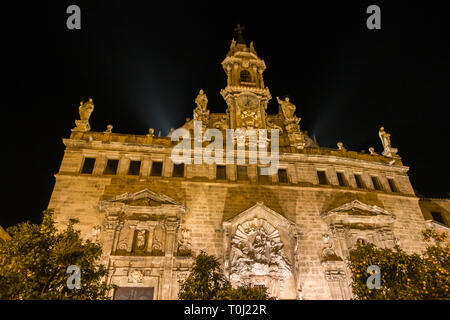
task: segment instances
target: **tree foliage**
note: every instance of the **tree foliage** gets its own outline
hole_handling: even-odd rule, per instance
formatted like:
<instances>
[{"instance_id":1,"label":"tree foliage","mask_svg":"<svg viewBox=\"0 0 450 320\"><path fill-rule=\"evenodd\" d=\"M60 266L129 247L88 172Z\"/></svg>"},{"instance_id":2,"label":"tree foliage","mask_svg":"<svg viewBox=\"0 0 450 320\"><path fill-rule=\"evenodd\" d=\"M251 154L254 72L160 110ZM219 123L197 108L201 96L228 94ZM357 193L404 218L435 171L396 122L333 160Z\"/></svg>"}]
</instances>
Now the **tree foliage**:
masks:
<instances>
[{"instance_id":1,"label":"tree foliage","mask_svg":"<svg viewBox=\"0 0 450 320\"><path fill-rule=\"evenodd\" d=\"M97 263L103 251L100 246L88 240L83 242L78 231L74 230L74 225L77 221L71 220L66 230L58 233L53 218L53 213L50 209L44 212L42 224L37 225L26 222L6 229L12 237L0 246L0 299L74 299L78 300L91 299L108 299L108 291L114 287L106 285L104 281L107 271L104 266ZM81 288L70 290L67 286L67 281L70 275L65 272L70 265L77 265L81 271Z\"/></svg>"},{"instance_id":2,"label":"tree foliage","mask_svg":"<svg viewBox=\"0 0 450 320\"><path fill-rule=\"evenodd\" d=\"M190 273L186 280L181 282L178 298L182 300L265 300L269 299L266 288L253 288L249 286L233 288L221 271L220 264L218 260L214 256L208 255L202 251L196 258Z\"/></svg>"},{"instance_id":3,"label":"tree foliage","mask_svg":"<svg viewBox=\"0 0 450 320\"><path fill-rule=\"evenodd\" d=\"M393 249L386 249L378 248L372 244L358 244L356 248L351 250L349 266L352 272L352 288L356 299L385 300L401 300L450 299L449 291L450 283L450 244L445 242L447 233L438 233L428 230L423 233L427 246L424 254L408 254L398 246ZM379 266L381 273L381 288L370 290L367 285L368 276L367 268L372 265Z\"/></svg>"}]
</instances>

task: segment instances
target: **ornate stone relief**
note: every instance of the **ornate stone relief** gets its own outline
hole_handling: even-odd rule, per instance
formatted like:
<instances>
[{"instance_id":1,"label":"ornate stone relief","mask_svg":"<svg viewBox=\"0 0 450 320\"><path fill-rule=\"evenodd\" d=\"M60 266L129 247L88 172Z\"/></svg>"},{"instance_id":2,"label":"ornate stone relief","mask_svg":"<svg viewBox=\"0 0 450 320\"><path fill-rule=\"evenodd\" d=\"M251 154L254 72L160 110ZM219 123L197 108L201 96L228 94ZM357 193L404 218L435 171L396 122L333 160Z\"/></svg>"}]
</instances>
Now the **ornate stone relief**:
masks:
<instances>
[{"instance_id":1,"label":"ornate stone relief","mask_svg":"<svg viewBox=\"0 0 450 320\"><path fill-rule=\"evenodd\" d=\"M389 247L393 246L395 237L392 232L392 225L397 217L386 210L374 205L365 204L358 200L350 202L326 212L322 213L321 217L325 220L329 227L330 232L323 236L325 247L322 251L321 257L326 279L329 283L331 294L333 299L348 299L352 296L348 281L346 279L346 272L347 268L345 262L351 249L359 241L363 241L370 242L382 247Z\"/></svg>"},{"instance_id":2,"label":"ornate stone relief","mask_svg":"<svg viewBox=\"0 0 450 320\"><path fill-rule=\"evenodd\" d=\"M232 284L237 286L246 285L258 286L262 285L266 287L270 295L275 297L293 299L298 298L296 274L297 267L295 250L298 244L299 231L296 225L284 217L268 208L263 203L259 203L224 223L224 269Z\"/></svg>"},{"instance_id":3,"label":"ornate stone relief","mask_svg":"<svg viewBox=\"0 0 450 320\"><path fill-rule=\"evenodd\" d=\"M178 242L178 247L177 254L180 256L187 256L191 254L192 250L192 246L190 242L189 235L189 230L183 227L180 231L180 236Z\"/></svg>"},{"instance_id":4,"label":"ornate stone relief","mask_svg":"<svg viewBox=\"0 0 450 320\"><path fill-rule=\"evenodd\" d=\"M268 276L283 280L287 278L291 275L291 267L283 251L283 247L278 230L266 221L262 219L255 219L245 222L239 226L232 240L231 274L230 279L237 283L244 284L252 275L263 276Z\"/></svg>"},{"instance_id":5,"label":"ornate stone relief","mask_svg":"<svg viewBox=\"0 0 450 320\"><path fill-rule=\"evenodd\" d=\"M128 282L131 283L141 283L143 279L143 273L139 270L133 269L135 270L131 270L128 275Z\"/></svg>"},{"instance_id":6,"label":"ornate stone relief","mask_svg":"<svg viewBox=\"0 0 450 320\"><path fill-rule=\"evenodd\" d=\"M111 251L113 255L163 255L166 249L166 241L174 242L181 217L187 210L184 205L165 195L159 194L147 189L134 193L125 193L99 203L100 211L105 213L104 226L106 230L114 231L112 236L113 240ZM170 245L167 248L177 248Z\"/></svg>"}]
</instances>

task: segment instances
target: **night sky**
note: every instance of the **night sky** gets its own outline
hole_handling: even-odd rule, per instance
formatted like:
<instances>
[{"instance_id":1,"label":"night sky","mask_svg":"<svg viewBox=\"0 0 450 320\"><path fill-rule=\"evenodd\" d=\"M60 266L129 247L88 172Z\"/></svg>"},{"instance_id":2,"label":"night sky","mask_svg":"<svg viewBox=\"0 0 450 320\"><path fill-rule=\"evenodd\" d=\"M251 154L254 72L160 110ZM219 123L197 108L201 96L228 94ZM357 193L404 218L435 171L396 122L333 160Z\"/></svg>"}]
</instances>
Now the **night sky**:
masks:
<instances>
[{"instance_id":1,"label":"night sky","mask_svg":"<svg viewBox=\"0 0 450 320\"><path fill-rule=\"evenodd\" d=\"M383 125L391 135L393 147L397 147L405 165L410 166L410 175L414 188L423 196L446 197L449 193L449 157L450 57L449 14L442 1L412 3L408 1L373 2L357 1L321 1L314 5L301 1L284 2L278 1L249 3L224 1L195 2L149 1L12 1L7 5L2 1L1 44L3 84L1 125L3 174L1 225L5 227L23 221L39 222L42 210L47 207L64 150L62 139L68 137L78 115L79 100L93 97L96 106L90 122L93 131L105 131L107 123L114 126L113 132L146 134L150 126L166 135L171 127L177 128L183 124L186 117L191 117L195 98L200 88L205 89L212 112L225 112L226 104L219 92L227 83L221 64L228 50L237 22L245 26L244 36L247 41L254 41L256 51L266 63L265 82L273 96L267 112L273 113L277 111L276 96L289 96L297 108L296 115L302 118L300 125L324 147L337 148L336 143L341 140L347 149L359 151L373 146L378 153L382 152L377 130ZM366 9L371 3L381 6L382 29L371 31L366 28ZM73 3L81 7L82 30L66 29L66 8Z\"/></svg>"}]
</instances>

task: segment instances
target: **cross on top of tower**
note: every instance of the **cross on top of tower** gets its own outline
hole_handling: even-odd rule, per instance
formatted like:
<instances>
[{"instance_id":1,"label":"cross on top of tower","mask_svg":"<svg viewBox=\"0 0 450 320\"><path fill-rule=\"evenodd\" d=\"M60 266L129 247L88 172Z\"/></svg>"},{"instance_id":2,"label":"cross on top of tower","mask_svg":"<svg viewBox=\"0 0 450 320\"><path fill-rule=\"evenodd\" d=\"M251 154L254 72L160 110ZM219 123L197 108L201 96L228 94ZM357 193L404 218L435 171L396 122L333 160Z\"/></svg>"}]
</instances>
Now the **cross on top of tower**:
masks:
<instances>
[{"instance_id":1,"label":"cross on top of tower","mask_svg":"<svg viewBox=\"0 0 450 320\"><path fill-rule=\"evenodd\" d=\"M246 44L245 40L242 34L242 32L245 28L246 27L239 25L241 24L237 24L237 27L234 29L237 33L237 43L240 44Z\"/></svg>"}]
</instances>

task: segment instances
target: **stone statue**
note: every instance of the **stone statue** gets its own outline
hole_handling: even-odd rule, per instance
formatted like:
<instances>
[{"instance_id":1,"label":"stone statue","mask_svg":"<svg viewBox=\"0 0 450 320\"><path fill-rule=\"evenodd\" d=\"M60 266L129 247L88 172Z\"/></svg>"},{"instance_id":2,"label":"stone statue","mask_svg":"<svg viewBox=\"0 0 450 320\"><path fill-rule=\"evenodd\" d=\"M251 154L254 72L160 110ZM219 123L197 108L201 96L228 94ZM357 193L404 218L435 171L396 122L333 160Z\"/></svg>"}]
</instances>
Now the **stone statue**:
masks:
<instances>
[{"instance_id":1,"label":"stone statue","mask_svg":"<svg viewBox=\"0 0 450 320\"><path fill-rule=\"evenodd\" d=\"M146 231L144 230L139 230L137 233L136 240L136 244L137 248L142 249L143 249L145 245L146 235Z\"/></svg>"},{"instance_id":2,"label":"stone statue","mask_svg":"<svg viewBox=\"0 0 450 320\"><path fill-rule=\"evenodd\" d=\"M381 127L379 131L379 136L381 140L384 150L382 153L384 156L394 158L392 157L397 157L396 152L397 154L398 149L392 147L391 145L390 134L385 131L384 128L385 127Z\"/></svg>"},{"instance_id":3,"label":"stone statue","mask_svg":"<svg viewBox=\"0 0 450 320\"><path fill-rule=\"evenodd\" d=\"M107 130L103 132L108 134L112 133L113 126L110 124L108 125L107 126Z\"/></svg>"},{"instance_id":4,"label":"stone statue","mask_svg":"<svg viewBox=\"0 0 450 320\"><path fill-rule=\"evenodd\" d=\"M377 155L377 153L376 153L374 148L372 147L369 148L370 155Z\"/></svg>"},{"instance_id":5,"label":"stone statue","mask_svg":"<svg viewBox=\"0 0 450 320\"><path fill-rule=\"evenodd\" d=\"M195 100L196 103L198 108L200 108L201 111L205 112L207 108L207 106L208 100L206 95L202 89L201 89L198 95Z\"/></svg>"},{"instance_id":6,"label":"stone statue","mask_svg":"<svg viewBox=\"0 0 450 320\"><path fill-rule=\"evenodd\" d=\"M190 252L192 247L189 240L189 231L190 230L182 228L180 232L180 238L178 242L178 250L181 251Z\"/></svg>"},{"instance_id":7,"label":"stone statue","mask_svg":"<svg viewBox=\"0 0 450 320\"><path fill-rule=\"evenodd\" d=\"M149 127L147 136L149 136L153 137L154 135L154 128L150 128Z\"/></svg>"},{"instance_id":8,"label":"stone statue","mask_svg":"<svg viewBox=\"0 0 450 320\"><path fill-rule=\"evenodd\" d=\"M274 278L283 281L291 276L291 266L284 253L284 247L277 229L263 219L254 218L239 225L231 241L231 248L232 252L230 258L231 269L230 272L230 280L234 283L239 285L246 284L250 281L252 276L257 276L264 277L268 280Z\"/></svg>"},{"instance_id":9,"label":"stone statue","mask_svg":"<svg viewBox=\"0 0 450 320\"><path fill-rule=\"evenodd\" d=\"M391 146L390 134L385 131L384 128L385 127L381 127L379 131L379 136L382 142L382 144L385 150L390 148Z\"/></svg>"},{"instance_id":10,"label":"stone statue","mask_svg":"<svg viewBox=\"0 0 450 320\"><path fill-rule=\"evenodd\" d=\"M80 101L79 111L80 119L84 121L88 121L94 109L94 104L92 98L89 98L89 101L87 102Z\"/></svg>"},{"instance_id":11,"label":"stone statue","mask_svg":"<svg viewBox=\"0 0 450 320\"><path fill-rule=\"evenodd\" d=\"M277 97L277 100L279 104L286 119L289 119L294 117L294 113L296 109L295 105L290 102L288 97L286 97L284 101L279 99L279 97Z\"/></svg>"},{"instance_id":12,"label":"stone statue","mask_svg":"<svg viewBox=\"0 0 450 320\"><path fill-rule=\"evenodd\" d=\"M79 110L80 120L75 120L75 123L76 127L71 131L75 131L84 132L90 131L89 119L94 109L94 104L92 98L90 98L88 102L81 101L79 106Z\"/></svg>"},{"instance_id":13,"label":"stone statue","mask_svg":"<svg viewBox=\"0 0 450 320\"><path fill-rule=\"evenodd\" d=\"M199 93L195 100L197 106L194 110L193 115L194 113L194 120L203 122L202 123L202 127L206 127L207 124L209 120L209 115L210 111L208 109L207 111L207 106L208 100L206 95L202 89Z\"/></svg>"},{"instance_id":14,"label":"stone statue","mask_svg":"<svg viewBox=\"0 0 450 320\"><path fill-rule=\"evenodd\" d=\"M346 147L345 149L342 142L338 142L337 145L339 150L344 151L346 151Z\"/></svg>"}]
</instances>

